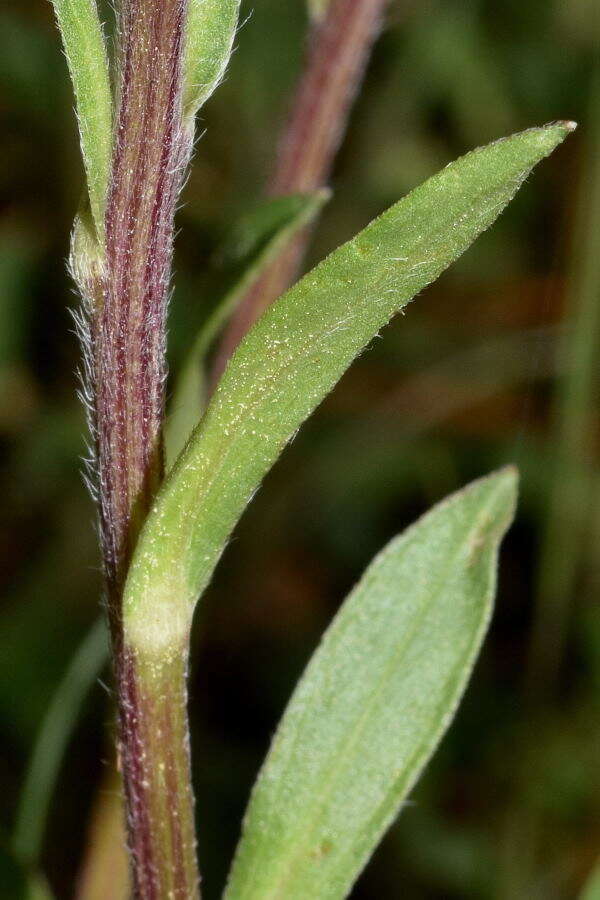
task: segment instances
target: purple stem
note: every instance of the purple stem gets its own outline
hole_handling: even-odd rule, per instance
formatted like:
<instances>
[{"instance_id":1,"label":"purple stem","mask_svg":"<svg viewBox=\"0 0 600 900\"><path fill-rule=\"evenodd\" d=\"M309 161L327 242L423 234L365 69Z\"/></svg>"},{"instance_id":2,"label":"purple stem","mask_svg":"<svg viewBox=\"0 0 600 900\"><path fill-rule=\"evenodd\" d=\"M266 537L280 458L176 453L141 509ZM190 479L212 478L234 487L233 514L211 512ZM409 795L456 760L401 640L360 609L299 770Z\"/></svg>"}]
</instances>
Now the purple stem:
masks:
<instances>
[{"instance_id":1,"label":"purple stem","mask_svg":"<svg viewBox=\"0 0 600 900\"><path fill-rule=\"evenodd\" d=\"M182 66L187 0L121 0L119 16L119 92L114 151L106 214L106 255L101 296L91 316L92 367L94 387L101 532L116 678L119 719L119 759L124 783L129 845L135 898L146 900L199 897L186 708L187 647L171 648L168 656L143 657L129 645L123 631L121 606L124 583L139 531L163 476L162 428L164 409L166 311L170 284L175 207L192 147L192 135L182 125Z\"/></svg>"},{"instance_id":2,"label":"purple stem","mask_svg":"<svg viewBox=\"0 0 600 900\"><path fill-rule=\"evenodd\" d=\"M187 0L122 0L120 20L120 92L112 172L106 215L106 281L103 307L98 316L95 331L95 360L97 380L97 420L103 545L109 585L117 590L117 602L139 527L161 480L163 470L161 429L164 416L165 322L170 279L175 205L191 150L191 136L182 130L182 49Z\"/></svg>"}]
</instances>

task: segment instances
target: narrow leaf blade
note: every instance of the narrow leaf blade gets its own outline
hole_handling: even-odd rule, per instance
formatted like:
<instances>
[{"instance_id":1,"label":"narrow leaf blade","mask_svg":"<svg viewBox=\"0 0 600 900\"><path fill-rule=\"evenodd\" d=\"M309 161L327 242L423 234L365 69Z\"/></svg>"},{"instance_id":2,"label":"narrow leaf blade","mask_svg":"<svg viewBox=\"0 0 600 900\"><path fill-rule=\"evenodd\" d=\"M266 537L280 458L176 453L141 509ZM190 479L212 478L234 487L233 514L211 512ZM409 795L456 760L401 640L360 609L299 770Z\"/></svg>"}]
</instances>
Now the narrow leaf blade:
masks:
<instances>
[{"instance_id":1,"label":"narrow leaf blade","mask_svg":"<svg viewBox=\"0 0 600 900\"><path fill-rule=\"evenodd\" d=\"M230 57L237 26L240 0L189 0L187 31L187 44L185 68L186 83L185 110L187 116L193 118L201 106L211 95L222 79Z\"/></svg>"},{"instance_id":2,"label":"narrow leaf blade","mask_svg":"<svg viewBox=\"0 0 600 900\"><path fill-rule=\"evenodd\" d=\"M52 795L67 745L77 721L84 700L108 659L108 636L103 617L95 622L70 662L41 722L19 802L13 841L14 850L19 859L29 866L38 865Z\"/></svg>"},{"instance_id":3,"label":"narrow leaf blade","mask_svg":"<svg viewBox=\"0 0 600 900\"><path fill-rule=\"evenodd\" d=\"M314 219L329 196L329 191L323 190L311 194L277 197L263 204L238 224L223 250L225 256L235 260L235 273L231 285L200 330L176 380L165 429L165 441L168 471L176 460L198 422L204 409L205 378L204 369L205 358L212 343L242 298L292 237Z\"/></svg>"},{"instance_id":4,"label":"narrow leaf blade","mask_svg":"<svg viewBox=\"0 0 600 900\"><path fill-rule=\"evenodd\" d=\"M533 167L556 147L574 126L560 123L523 132L475 151L449 165L375 220L359 235L333 253L267 310L239 347L224 374L206 414L163 487L143 530L125 588L124 623L130 642L154 648L168 646L187 632L195 601L208 582L233 527L264 476L294 433L338 380L355 357L398 311L454 261L501 212Z\"/></svg>"},{"instance_id":5,"label":"narrow leaf blade","mask_svg":"<svg viewBox=\"0 0 600 900\"><path fill-rule=\"evenodd\" d=\"M449 725L465 687L489 621L495 589L498 545L514 513L517 475L511 467L479 481L441 503L394 541L375 559L334 620L302 678L285 713L255 787L226 894L228 900L266 900L270 898L334 900L345 897Z\"/></svg>"},{"instance_id":6,"label":"narrow leaf blade","mask_svg":"<svg viewBox=\"0 0 600 900\"><path fill-rule=\"evenodd\" d=\"M104 235L104 214L112 154L112 102L108 62L102 29L95 0L52 0L74 89L83 158L93 219L99 239Z\"/></svg>"}]
</instances>

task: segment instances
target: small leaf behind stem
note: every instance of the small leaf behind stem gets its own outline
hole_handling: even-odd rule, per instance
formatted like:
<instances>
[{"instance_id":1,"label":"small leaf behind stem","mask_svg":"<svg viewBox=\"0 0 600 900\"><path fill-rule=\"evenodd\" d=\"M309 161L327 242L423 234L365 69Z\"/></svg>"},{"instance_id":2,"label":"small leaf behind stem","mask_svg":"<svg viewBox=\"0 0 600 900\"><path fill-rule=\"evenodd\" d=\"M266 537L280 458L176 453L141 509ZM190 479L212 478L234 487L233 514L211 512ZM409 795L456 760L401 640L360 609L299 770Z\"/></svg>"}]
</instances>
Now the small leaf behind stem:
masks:
<instances>
[{"instance_id":1,"label":"small leaf behind stem","mask_svg":"<svg viewBox=\"0 0 600 900\"><path fill-rule=\"evenodd\" d=\"M559 123L526 131L470 153L445 168L378 218L356 237L333 253L267 310L235 353L201 422L166 481L145 524L128 574L124 602L124 626L128 641L148 653L167 651L187 634L195 602L206 585L235 524L263 478L290 439L355 358L396 312L448 267L501 212L537 162L550 153L575 126Z\"/></svg>"},{"instance_id":2,"label":"small leaf behind stem","mask_svg":"<svg viewBox=\"0 0 600 900\"><path fill-rule=\"evenodd\" d=\"M95 0L52 0L64 47L76 99L76 108L92 215L98 237L102 242L104 234L104 215L112 152L112 101L108 63L103 33Z\"/></svg>"},{"instance_id":3,"label":"small leaf behind stem","mask_svg":"<svg viewBox=\"0 0 600 900\"><path fill-rule=\"evenodd\" d=\"M345 897L449 725L465 687L489 621L495 589L498 545L514 513L517 473L510 467L475 483L441 503L391 543L375 559L332 623L299 683L282 720L252 796L226 895L227 900L301 900L308 897L330 900Z\"/></svg>"},{"instance_id":4,"label":"small leaf behind stem","mask_svg":"<svg viewBox=\"0 0 600 900\"><path fill-rule=\"evenodd\" d=\"M207 390L204 367L211 344L243 297L290 239L314 219L329 196L329 191L322 190L309 194L299 194L274 198L262 204L238 224L226 244L223 255L235 258L235 273L232 284L202 326L178 374L169 407L169 415L165 425L165 442L168 471L176 460L204 411Z\"/></svg>"}]
</instances>

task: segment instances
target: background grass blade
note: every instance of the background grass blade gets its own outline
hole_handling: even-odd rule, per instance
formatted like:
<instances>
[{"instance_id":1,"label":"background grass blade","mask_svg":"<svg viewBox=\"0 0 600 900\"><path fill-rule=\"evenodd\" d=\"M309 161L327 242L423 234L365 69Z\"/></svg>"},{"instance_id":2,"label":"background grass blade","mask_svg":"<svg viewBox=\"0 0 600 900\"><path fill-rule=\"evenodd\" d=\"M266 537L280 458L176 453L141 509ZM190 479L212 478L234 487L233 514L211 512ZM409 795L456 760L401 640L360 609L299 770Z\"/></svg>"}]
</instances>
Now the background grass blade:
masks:
<instances>
[{"instance_id":1,"label":"background grass blade","mask_svg":"<svg viewBox=\"0 0 600 900\"><path fill-rule=\"evenodd\" d=\"M443 502L395 540L375 559L336 617L298 685L274 739L272 748L254 789L226 896L230 900L266 900L270 898L334 900L345 897L450 723L474 663L489 620L495 590L498 546L515 510L516 472L510 467L477 482Z\"/></svg>"},{"instance_id":2,"label":"background grass blade","mask_svg":"<svg viewBox=\"0 0 600 900\"><path fill-rule=\"evenodd\" d=\"M317 266L265 313L234 355L201 422L160 493L144 527L129 573L124 600L125 631L131 644L152 652L170 646L187 634L195 602L207 582L239 516L282 449L363 348L395 314L460 255L501 212L535 164L554 149L574 126L559 123L517 134L466 155L423 184Z\"/></svg>"},{"instance_id":3,"label":"background grass blade","mask_svg":"<svg viewBox=\"0 0 600 900\"><path fill-rule=\"evenodd\" d=\"M600 859L596 864L580 895L579 900L600 900Z\"/></svg>"},{"instance_id":4,"label":"background grass blade","mask_svg":"<svg viewBox=\"0 0 600 900\"><path fill-rule=\"evenodd\" d=\"M268 200L237 224L224 247L222 255L233 262L234 272L231 285L202 326L176 379L165 428L165 441L168 469L174 463L204 411L207 391L205 367L206 356L212 343L239 302L290 239L316 217L329 196L329 191L322 190L311 194L280 197Z\"/></svg>"},{"instance_id":5,"label":"background grass blade","mask_svg":"<svg viewBox=\"0 0 600 900\"><path fill-rule=\"evenodd\" d=\"M104 212L112 152L112 100L107 56L102 29L95 0L52 0L64 47L76 99L76 107L91 209L98 236L102 238L104 231Z\"/></svg>"},{"instance_id":6,"label":"background grass blade","mask_svg":"<svg viewBox=\"0 0 600 900\"><path fill-rule=\"evenodd\" d=\"M98 677L108 658L108 637L104 617L96 621L80 646L56 691L40 727L20 800L16 821L13 842L14 852L18 859L28 866L35 866L39 860L50 801L66 746L80 712L81 705L92 684Z\"/></svg>"},{"instance_id":7,"label":"background grass blade","mask_svg":"<svg viewBox=\"0 0 600 900\"><path fill-rule=\"evenodd\" d=\"M590 90L589 110L585 139L585 152L572 248L566 300L569 319L559 354L563 375L558 381L554 413L554 431L555 471L550 488L539 558L535 617L533 623L529 669L529 690L544 697L556 687L574 605L585 551L585 537L590 524L592 508L591 469L596 457L594 401L597 395L598 350L600 337L600 263L596 237L600 229L600 54L597 54Z\"/></svg>"},{"instance_id":8,"label":"background grass blade","mask_svg":"<svg viewBox=\"0 0 600 900\"><path fill-rule=\"evenodd\" d=\"M189 0L187 35L185 112L187 116L193 118L200 107L210 96L218 85L224 74L231 52L237 24L240 0Z\"/></svg>"}]
</instances>

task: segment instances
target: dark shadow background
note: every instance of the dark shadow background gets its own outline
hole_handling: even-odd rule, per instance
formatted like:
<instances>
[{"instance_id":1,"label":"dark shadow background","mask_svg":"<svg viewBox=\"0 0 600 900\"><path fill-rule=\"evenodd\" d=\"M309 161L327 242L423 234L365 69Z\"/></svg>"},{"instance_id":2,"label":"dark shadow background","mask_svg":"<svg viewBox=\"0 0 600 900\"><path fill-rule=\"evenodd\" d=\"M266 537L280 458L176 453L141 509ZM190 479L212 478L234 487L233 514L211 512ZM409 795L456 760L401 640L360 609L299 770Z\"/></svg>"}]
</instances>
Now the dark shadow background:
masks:
<instances>
[{"instance_id":1,"label":"dark shadow background","mask_svg":"<svg viewBox=\"0 0 600 900\"><path fill-rule=\"evenodd\" d=\"M316 234L310 259L317 260L411 188L470 147L555 118L576 119L581 127L534 175L492 230L373 343L288 449L245 516L202 604L195 627L191 697L195 776L205 899L219 896L252 780L295 681L328 621L373 554L428 506L465 482L511 460L523 473L519 517L504 546L497 609L492 629L457 719L402 815L381 846L352 895L359 900L507 900L576 897L600 850L599 730L600 628L598 616L600 504L597 360L584 357L574 323L592 323L599 276L585 294L577 273L597 270L600 245L586 244L575 226L591 203L590 182L600 118L600 96L593 100L592 77L599 15L594 0L444 0L393 0L332 179L334 194ZM0 709L2 833L9 836L23 778L41 716L76 648L99 611L100 583L93 506L79 477L86 430L75 392L79 353L68 309L76 303L65 268L68 239L83 180L69 83L48 0L4 0L0 13L0 451L2 462L0 520ZM179 218L175 292L170 323L171 368L175 372L189 337L215 303L223 278L216 251L229 225L259 201L300 62L306 25L303 0L247 2L228 79L202 112L206 133L200 142ZM91 813L111 796L103 782L110 758L111 700L99 684L85 701L54 797L42 863L58 898L70 898L86 849ZM552 665L532 661L532 636L545 628L546 582L556 586L566 613L548 639ZM561 422L578 411L562 386L573 371L592 383L570 444L561 439ZM583 502L555 501L557 483L583 478ZM559 522L559 543L544 553L548 522Z\"/></svg>"}]
</instances>

